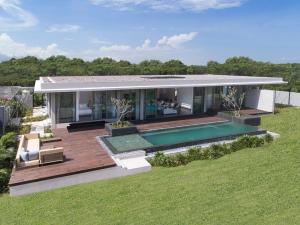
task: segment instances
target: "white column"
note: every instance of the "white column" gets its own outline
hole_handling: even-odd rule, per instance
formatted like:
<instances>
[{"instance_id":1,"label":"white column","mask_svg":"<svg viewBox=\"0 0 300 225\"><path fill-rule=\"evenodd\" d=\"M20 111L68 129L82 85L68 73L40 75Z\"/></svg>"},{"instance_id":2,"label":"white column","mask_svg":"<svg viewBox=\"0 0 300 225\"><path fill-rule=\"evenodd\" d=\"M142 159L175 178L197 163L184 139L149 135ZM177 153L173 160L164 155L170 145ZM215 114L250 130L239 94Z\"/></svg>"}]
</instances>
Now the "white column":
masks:
<instances>
[{"instance_id":1,"label":"white column","mask_svg":"<svg viewBox=\"0 0 300 225\"><path fill-rule=\"evenodd\" d=\"M46 98L47 104L46 103L47 107L47 112L50 118L51 118L51 107L50 109L51 101L50 103L51 99L51 94L49 93L46 94Z\"/></svg>"},{"instance_id":2,"label":"white column","mask_svg":"<svg viewBox=\"0 0 300 225\"><path fill-rule=\"evenodd\" d=\"M208 89L209 88L205 87L204 96L204 113L207 112L207 102L208 104L207 100L208 94Z\"/></svg>"},{"instance_id":3,"label":"white column","mask_svg":"<svg viewBox=\"0 0 300 225\"><path fill-rule=\"evenodd\" d=\"M48 94L52 96L50 98L50 102L51 118L51 127L54 128L56 127L56 101L55 103L56 99L56 93L52 93Z\"/></svg>"},{"instance_id":4,"label":"white column","mask_svg":"<svg viewBox=\"0 0 300 225\"><path fill-rule=\"evenodd\" d=\"M80 97L80 93L78 90L76 93L76 121L79 121L79 107Z\"/></svg>"}]
</instances>

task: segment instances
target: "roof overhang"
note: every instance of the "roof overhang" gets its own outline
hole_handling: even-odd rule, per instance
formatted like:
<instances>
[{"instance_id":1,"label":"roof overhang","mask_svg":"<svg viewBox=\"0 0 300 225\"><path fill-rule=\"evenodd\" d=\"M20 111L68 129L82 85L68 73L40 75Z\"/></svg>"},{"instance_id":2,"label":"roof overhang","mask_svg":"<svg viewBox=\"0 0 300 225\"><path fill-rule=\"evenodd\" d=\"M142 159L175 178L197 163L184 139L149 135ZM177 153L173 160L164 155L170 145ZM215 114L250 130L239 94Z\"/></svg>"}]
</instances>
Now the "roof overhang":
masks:
<instances>
[{"instance_id":1,"label":"roof overhang","mask_svg":"<svg viewBox=\"0 0 300 225\"><path fill-rule=\"evenodd\" d=\"M266 77L244 77L236 76L236 79L232 79L232 76L228 76L227 80L225 75L220 78L216 75L210 75L212 76L216 76L215 79L209 79L185 80L180 80L176 79L172 80L158 80L138 81L134 81L130 80L123 82L117 81L96 82L43 82L43 79L42 79L36 81L34 91L37 93L46 93L65 92L88 91L98 91L117 90L140 89L149 89L172 88L195 87L200 87L223 86L237 86L260 85L273 85L286 84L287 82L283 81L282 78ZM74 79L76 81L75 76Z\"/></svg>"}]
</instances>

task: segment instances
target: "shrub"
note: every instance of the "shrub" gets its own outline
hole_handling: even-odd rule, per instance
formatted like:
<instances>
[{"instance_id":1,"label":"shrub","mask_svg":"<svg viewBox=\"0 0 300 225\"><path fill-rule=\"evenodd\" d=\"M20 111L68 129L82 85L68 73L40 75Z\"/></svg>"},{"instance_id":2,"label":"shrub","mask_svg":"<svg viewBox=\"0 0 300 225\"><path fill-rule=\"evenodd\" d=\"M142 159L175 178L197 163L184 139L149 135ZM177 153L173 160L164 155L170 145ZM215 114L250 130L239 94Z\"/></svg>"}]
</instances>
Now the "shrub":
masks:
<instances>
[{"instance_id":1,"label":"shrub","mask_svg":"<svg viewBox=\"0 0 300 225\"><path fill-rule=\"evenodd\" d=\"M173 163L171 163L175 166L179 166L188 164L190 162L188 156L186 154L178 153L174 155L175 156L170 158L173 159Z\"/></svg>"},{"instance_id":2,"label":"shrub","mask_svg":"<svg viewBox=\"0 0 300 225\"><path fill-rule=\"evenodd\" d=\"M240 138L236 141L231 144L231 148L235 151L245 148L254 148L262 146L264 143L264 139L260 138L256 136L252 136L246 135Z\"/></svg>"},{"instance_id":3,"label":"shrub","mask_svg":"<svg viewBox=\"0 0 300 225\"><path fill-rule=\"evenodd\" d=\"M199 160L203 159L203 156L201 152L201 148L199 147L191 147L193 148L189 148L187 152L187 156L190 161Z\"/></svg>"},{"instance_id":4,"label":"shrub","mask_svg":"<svg viewBox=\"0 0 300 225\"><path fill-rule=\"evenodd\" d=\"M272 135L268 133L264 136L264 141L267 143L271 143L274 139Z\"/></svg>"},{"instance_id":5,"label":"shrub","mask_svg":"<svg viewBox=\"0 0 300 225\"><path fill-rule=\"evenodd\" d=\"M210 146L212 147L210 148L212 148L225 154L230 154L231 152L230 146L229 146L226 144L214 144Z\"/></svg>"},{"instance_id":6,"label":"shrub","mask_svg":"<svg viewBox=\"0 0 300 225\"><path fill-rule=\"evenodd\" d=\"M209 149L208 154L209 154L208 158L211 159L216 159L221 157L225 155L224 151L223 153L223 149L222 145L212 145Z\"/></svg>"},{"instance_id":7,"label":"shrub","mask_svg":"<svg viewBox=\"0 0 300 225\"><path fill-rule=\"evenodd\" d=\"M268 137L260 138L256 136L250 136L246 135L233 142L230 144L213 144L208 148L202 149L199 147L195 147L189 148L186 154L180 153L173 155L169 155L167 156L160 152L156 152L154 157L148 160L152 166L174 167L176 166L185 165L192 161L197 160L217 159L227 154L240 150L244 148L254 148L262 146L265 142L268 143L271 139Z\"/></svg>"},{"instance_id":8,"label":"shrub","mask_svg":"<svg viewBox=\"0 0 300 225\"><path fill-rule=\"evenodd\" d=\"M20 134L25 134L29 133L31 129L31 125L23 125L19 126L7 126L5 129L6 134L8 132L14 132Z\"/></svg>"},{"instance_id":9,"label":"shrub","mask_svg":"<svg viewBox=\"0 0 300 225\"><path fill-rule=\"evenodd\" d=\"M33 106L35 107L39 106L43 106L44 104L44 99L43 94L38 93L34 93L33 96Z\"/></svg>"},{"instance_id":10,"label":"shrub","mask_svg":"<svg viewBox=\"0 0 300 225\"><path fill-rule=\"evenodd\" d=\"M161 152L158 151L158 153L157 151L152 159L150 159L150 164L154 166L166 166L166 160L167 160L165 155Z\"/></svg>"},{"instance_id":11,"label":"shrub","mask_svg":"<svg viewBox=\"0 0 300 225\"><path fill-rule=\"evenodd\" d=\"M7 133L1 137L0 141L0 145L4 147L5 149L13 147L14 148L18 147L17 146L17 144L16 133L14 132L9 132Z\"/></svg>"},{"instance_id":12,"label":"shrub","mask_svg":"<svg viewBox=\"0 0 300 225\"><path fill-rule=\"evenodd\" d=\"M205 160L209 159L210 153L209 148L206 148L200 151L200 158L201 160Z\"/></svg>"},{"instance_id":13,"label":"shrub","mask_svg":"<svg viewBox=\"0 0 300 225\"><path fill-rule=\"evenodd\" d=\"M255 136L253 137L252 138L252 143L251 148L255 148L263 146L264 142L264 139L262 138L260 138L256 136Z\"/></svg>"},{"instance_id":14,"label":"shrub","mask_svg":"<svg viewBox=\"0 0 300 225\"><path fill-rule=\"evenodd\" d=\"M120 121L112 123L112 127L115 128L123 128L130 127L130 123L127 121Z\"/></svg>"},{"instance_id":15,"label":"shrub","mask_svg":"<svg viewBox=\"0 0 300 225\"><path fill-rule=\"evenodd\" d=\"M167 156L160 152L156 152L153 158L151 159L149 159L149 163L153 166L173 167L189 164L188 163L190 162L189 158L187 154L178 153L174 155Z\"/></svg>"},{"instance_id":16,"label":"shrub","mask_svg":"<svg viewBox=\"0 0 300 225\"><path fill-rule=\"evenodd\" d=\"M44 126L44 133L52 133L51 127L50 126L46 126L45 128Z\"/></svg>"},{"instance_id":17,"label":"shrub","mask_svg":"<svg viewBox=\"0 0 300 225\"><path fill-rule=\"evenodd\" d=\"M48 118L50 116L46 115L41 115L43 116L28 117L27 117L22 121L26 123L27 122L33 122L42 121Z\"/></svg>"},{"instance_id":18,"label":"shrub","mask_svg":"<svg viewBox=\"0 0 300 225\"><path fill-rule=\"evenodd\" d=\"M16 153L15 149L11 148L7 149L1 148L0 151L0 168L10 168L14 165L13 164L15 157Z\"/></svg>"},{"instance_id":19,"label":"shrub","mask_svg":"<svg viewBox=\"0 0 300 225\"><path fill-rule=\"evenodd\" d=\"M3 193L8 191L8 184L10 176L10 171L11 173L10 169L0 169L0 193Z\"/></svg>"},{"instance_id":20,"label":"shrub","mask_svg":"<svg viewBox=\"0 0 300 225\"><path fill-rule=\"evenodd\" d=\"M252 147L253 143L253 140L251 136L247 135L241 137L236 141L239 142L241 144L241 148L247 148Z\"/></svg>"},{"instance_id":21,"label":"shrub","mask_svg":"<svg viewBox=\"0 0 300 225\"><path fill-rule=\"evenodd\" d=\"M242 145L242 143L238 141L235 141L231 143L230 146L231 152L235 152L240 150L246 147Z\"/></svg>"}]
</instances>

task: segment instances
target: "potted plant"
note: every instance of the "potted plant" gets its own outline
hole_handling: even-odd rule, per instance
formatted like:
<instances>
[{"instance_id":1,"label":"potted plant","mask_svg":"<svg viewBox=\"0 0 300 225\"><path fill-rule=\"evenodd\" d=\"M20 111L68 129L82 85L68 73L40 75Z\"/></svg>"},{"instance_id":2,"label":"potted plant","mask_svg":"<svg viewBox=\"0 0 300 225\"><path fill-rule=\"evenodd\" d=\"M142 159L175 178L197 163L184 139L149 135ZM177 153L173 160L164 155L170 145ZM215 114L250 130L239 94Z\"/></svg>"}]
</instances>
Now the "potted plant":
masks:
<instances>
[{"instance_id":1,"label":"potted plant","mask_svg":"<svg viewBox=\"0 0 300 225\"><path fill-rule=\"evenodd\" d=\"M117 136L130 134L137 133L138 131L136 127L131 123L125 119L128 114L132 112L132 103L130 100L124 99L111 98L111 101L114 106L117 113L117 119L115 122L111 123L107 123L105 126L106 130L108 131L111 136Z\"/></svg>"},{"instance_id":2,"label":"potted plant","mask_svg":"<svg viewBox=\"0 0 300 225\"><path fill-rule=\"evenodd\" d=\"M233 88L229 88L227 95L223 94L222 93L223 104L224 108L229 111L225 112L219 112L218 115L219 116L226 119L231 120L235 122L241 123L254 126L259 126L261 121L261 119L259 116L255 116L251 115L241 114L241 110L243 102L245 97L245 93L240 93L242 94L238 95L238 91L236 87L231 87Z\"/></svg>"}]
</instances>

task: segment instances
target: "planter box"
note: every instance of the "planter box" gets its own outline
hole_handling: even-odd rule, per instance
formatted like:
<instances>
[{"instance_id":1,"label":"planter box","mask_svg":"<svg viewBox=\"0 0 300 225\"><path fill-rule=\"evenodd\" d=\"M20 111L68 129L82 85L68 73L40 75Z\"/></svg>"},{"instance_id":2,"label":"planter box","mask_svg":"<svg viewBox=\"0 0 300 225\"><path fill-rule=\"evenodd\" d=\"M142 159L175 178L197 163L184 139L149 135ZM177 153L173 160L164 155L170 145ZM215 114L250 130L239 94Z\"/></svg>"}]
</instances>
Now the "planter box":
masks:
<instances>
[{"instance_id":1,"label":"planter box","mask_svg":"<svg viewBox=\"0 0 300 225\"><path fill-rule=\"evenodd\" d=\"M128 127L118 128L114 128L112 125L112 123L106 123L105 126L106 131L108 131L108 133L112 136L118 136L132 134L138 133L138 131L135 125L134 125L130 123Z\"/></svg>"},{"instance_id":2,"label":"planter box","mask_svg":"<svg viewBox=\"0 0 300 225\"><path fill-rule=\"evenodd\" d=\"M222 118L229 120L232 120L234 122L240 123L253 126L259 126L261 123L261 117L256 115L242 115L239 117L235 117L229 112L218 112L218 114L217 115Z\"/></svg>"}]
</instances>

